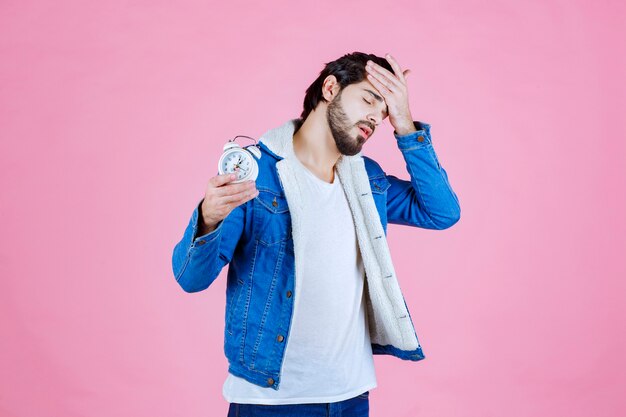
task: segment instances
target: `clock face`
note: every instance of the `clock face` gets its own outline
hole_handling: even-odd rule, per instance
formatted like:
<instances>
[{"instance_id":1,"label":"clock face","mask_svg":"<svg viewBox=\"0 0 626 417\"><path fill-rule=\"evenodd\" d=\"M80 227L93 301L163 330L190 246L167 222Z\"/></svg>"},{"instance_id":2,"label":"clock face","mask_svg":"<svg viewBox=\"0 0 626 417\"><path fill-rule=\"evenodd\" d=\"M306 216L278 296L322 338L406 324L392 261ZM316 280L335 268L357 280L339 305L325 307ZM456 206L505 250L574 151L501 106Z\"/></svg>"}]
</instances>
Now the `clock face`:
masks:
<instances>
[{"instance_id":1,"label":"clock face","mask_svg":"<svg viewBox=\"0 0 626 417\"><path fill-rule=\"evenodd\" d=\"M252 162L250 156L246 151L236 150L225 155L223 159L221 168L224 173L234 173L236 168L239 168L239 172L237 178L239 180L245 177L251 173L252 169Z\"/></svg>"}]
</instances>

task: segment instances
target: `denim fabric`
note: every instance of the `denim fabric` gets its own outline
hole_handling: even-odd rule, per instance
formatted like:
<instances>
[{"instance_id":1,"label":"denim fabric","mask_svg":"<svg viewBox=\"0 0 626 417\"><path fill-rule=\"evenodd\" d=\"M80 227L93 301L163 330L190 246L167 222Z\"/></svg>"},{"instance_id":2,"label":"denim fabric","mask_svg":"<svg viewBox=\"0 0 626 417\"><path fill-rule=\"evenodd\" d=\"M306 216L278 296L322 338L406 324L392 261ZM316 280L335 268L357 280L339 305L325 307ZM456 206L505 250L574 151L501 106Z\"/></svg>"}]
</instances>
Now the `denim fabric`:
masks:
<instances>
[{"instance_id":1,"label":"denim fabric","mask_svg":"<svg viewBox=\"0 0 626 417\"><path fill-rule=\"evenodd\" d=\"M227 417L330 417L369 417L369 391L355 397L342 401L331 403L303 404L273 405L242 404L234 403L230 403Z\"/></svg>"},{"instance_id":2,"label":"denim fabric","mask_svg":"<svg viewBox=\"0 0 626 417\"><path fill-rule=\"evenodd\" d=\"M229 264L227 276L224 339L224 352L229 362L229 372L258 385L278 389L281 368L290 328L294 301L295 258L290 211L275 164L282 159L260 141L259 173L256 183L259 194L256 198L237 207L209 233L198 237L198 209L202 201L197 204L182 238L173 250L172 265L175 279L184 290L191 293L204 290L215 280L225 265ZM441 166L433 149L430 134L430 125L416 121L417 132L401 136L394 134L397 146L405 161L410 181L400 179L385 172L373 159L363 156L372 196L385 233L388 223L399 224L429 229L445 229L456 223L460 217L458 198L450 186L446 172ZM420 346L416 351L404 351L391 345L380 345L372 343L373 354L388 354L402 359L416 361L425 358Z\"/></svg>"}]
</instances>

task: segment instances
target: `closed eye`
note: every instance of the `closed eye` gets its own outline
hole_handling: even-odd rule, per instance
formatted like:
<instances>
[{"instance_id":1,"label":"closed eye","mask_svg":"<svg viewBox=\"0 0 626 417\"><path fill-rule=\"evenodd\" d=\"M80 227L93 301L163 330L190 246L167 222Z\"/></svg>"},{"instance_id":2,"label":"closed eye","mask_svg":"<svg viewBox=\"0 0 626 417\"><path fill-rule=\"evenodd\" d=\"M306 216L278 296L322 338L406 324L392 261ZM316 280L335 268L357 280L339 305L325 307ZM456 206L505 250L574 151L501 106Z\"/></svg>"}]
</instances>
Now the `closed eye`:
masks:
<instances>
[{"instance_id":1,"label":"closed eye","mask_svg":"<svg viewBox=\"0 0 626 417\"><path fill-rule=\"evenodd\" d=\"M363 99L367 104L371 105L372 103L368 101L364 98Z\"/></svg>"}]
</instances>

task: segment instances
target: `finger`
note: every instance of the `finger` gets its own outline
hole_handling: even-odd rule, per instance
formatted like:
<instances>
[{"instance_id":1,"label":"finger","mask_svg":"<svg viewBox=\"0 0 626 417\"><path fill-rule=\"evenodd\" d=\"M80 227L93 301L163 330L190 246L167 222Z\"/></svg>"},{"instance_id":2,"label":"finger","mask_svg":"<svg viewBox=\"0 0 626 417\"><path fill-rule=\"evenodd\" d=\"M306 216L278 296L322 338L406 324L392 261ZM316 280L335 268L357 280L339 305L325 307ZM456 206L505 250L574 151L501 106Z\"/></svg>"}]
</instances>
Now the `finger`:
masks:
<instances>
[{"instance_id":1,"label":"finger","mask_svg":"<svg viewBox=\"0 0 626 417\"><path fill-rule=\"evenodd\" d=\"M222 197L218 200L220 204L234 204L238 205L248 200L257 196L259 191L255 189L250 190L249 188L245 190L238 193Z\"/></svg>"},{"instance_id":2,"label":"finger","mask_svg":"<svg viewBox=\"0 0 626 417\"><path fill-rule=\"evenodd\" d=\"M390 96L392 92L392 91L383 84L377 78L370 74L368 74L367 77L368 79L372 84L385 99L387 99L389 94Z\"/></svg>"},{"instance_id":3,"label":"finger","mask_svg":"<svg viewBox=\"0 0 626 417\"><path fill-rule=\"evenodd\" d=\"M373 78L377 80L389 90L397 93L401 89L406 87L397 80L393 81L386 76L379 72L371 71L368 75L368 80Z\"/></svg>"},{"instance_id":4,"label":"finger","mask_svg":"<svg viewBox=\"0 0 626 417\"><path fill-rule=\"evenodd\" d=\"M383 77L379 77L386 81L387 79L389 84L394 86L401 87L405 84L399 80L397 76L389 71L383 67L373 62L372 62L366 66L366 70L370 73L374 75L379 75Z\"/></svg>"},{"instance_id":5,"label":"finger","mask_svg":"<svg viewBox=\"0 0 626 417\"><path fill-rule=\"evenodd\" d=\"M253 180L249 182L247 182L232 184L228 184L220 187L215 190L214 195L218 197L230 196L247 190L251 190L255 188L255 184Z\"/></svg>"},{"instance_id":6,"label":"finger","mask_svg":"<svg viewBox=\"0 0 626 417\"><path fill-rule=\"evenodd\" d=\"M221 174L223 175L219 175L212 177L209 181L209 185L213 186L214 187L219 187L232 181L236 179L236 175L234 174Z\"/></svg>"},{"instance_id":7,"label":"finger","mask_svg":"<svg viewBox=\"0 0 626 417\"><path fill-rule=\"evenodd\" d=\"M402 83L406 82L405 76L404 78L404 73L396 60L390 54L386 54L386 59L389 63L393 69L395 74Z\"/></svg>"},{"instance_id":8,"label":"finger","mask_svg":"<svg viewBox=\"0 0 626 417\"><path fill-rule=\"evenodd\" d=\"M229 211L236 207L241 205L252 199L257 197L259 193L258 189L257 191L250 193L243 193L240 197L236 199L232 199L232 201L230 202L225 204L224 207L228 209Z\"/></svg>"},{"instance_id":9,"label":"finger","mask_svg":"<svg viewBox=\"0 0 626 417\"><path fill-rule=\"evenodd\" d=\"M395 91L399 89L404 87L404 84L401 84L396 77L390 78L386 75L379 71L373 68L369 68L367 73L368 78L373 78L377 79L380 83L384 85L390 90Z\"/></svg>"},{"instance_id":10,"label":"finger","mask_svg":"<svg viewBox=\"0 0 626 417\"><path fill-rule=\"evenodd\" d=\"M408 79L408 76L410 72L410 69L408 69L404 71L403 74L405 78L405 80Z\"/></svg>"}]
</instances>

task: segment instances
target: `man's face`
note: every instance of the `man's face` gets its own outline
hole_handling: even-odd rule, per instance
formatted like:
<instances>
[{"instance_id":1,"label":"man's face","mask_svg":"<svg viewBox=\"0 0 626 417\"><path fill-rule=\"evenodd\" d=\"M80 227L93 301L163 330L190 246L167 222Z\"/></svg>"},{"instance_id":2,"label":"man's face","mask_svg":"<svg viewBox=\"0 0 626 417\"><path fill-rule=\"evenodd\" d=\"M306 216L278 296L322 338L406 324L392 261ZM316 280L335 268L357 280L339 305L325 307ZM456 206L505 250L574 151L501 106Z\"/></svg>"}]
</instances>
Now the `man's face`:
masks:
<instances>
[{"instance_id":1,"label":"man's face","mask_svg":"<svg viewBox=\"0 0 626 417\"><path fill-rule=\"evenodd\" d=\"M376 127L387 115L387 107L384 100L370 82L366 80L359 83L351 84L340 90L338 94L329 104L327 108L327 120L338 150L343 155L354 155L361 151L362 146L373 133Z\"/></svg>"}]
</instances>

